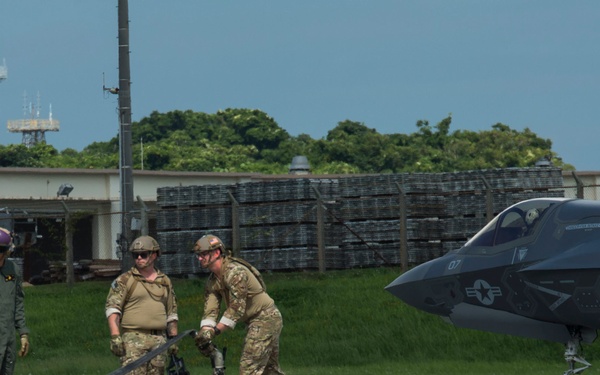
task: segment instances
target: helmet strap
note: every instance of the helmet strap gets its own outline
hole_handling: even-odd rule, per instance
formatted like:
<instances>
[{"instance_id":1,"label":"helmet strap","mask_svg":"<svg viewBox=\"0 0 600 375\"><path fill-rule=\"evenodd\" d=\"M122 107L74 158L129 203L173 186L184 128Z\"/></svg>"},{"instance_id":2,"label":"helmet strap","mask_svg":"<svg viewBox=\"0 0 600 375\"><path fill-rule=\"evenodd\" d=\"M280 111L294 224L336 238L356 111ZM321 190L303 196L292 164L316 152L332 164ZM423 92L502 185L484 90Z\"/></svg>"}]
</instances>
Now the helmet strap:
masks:
<instances>
[{"instance_id":1,"label":"helmet strap","mask_svg":"<svg viewBox=\"0 0 600 375\"><path fill-rule=\"evenodd\" d=\"M215 262L221 258L222 258L223 253L223 249L222 248L218 248L216 249L215 248L211 254L211 260L206 266L206 268L210 268L211 265L215 263ZM218 257L212 258L212 257L217 249L218 250L220 251L220 255Z\"/></svg>"}]
</instances>

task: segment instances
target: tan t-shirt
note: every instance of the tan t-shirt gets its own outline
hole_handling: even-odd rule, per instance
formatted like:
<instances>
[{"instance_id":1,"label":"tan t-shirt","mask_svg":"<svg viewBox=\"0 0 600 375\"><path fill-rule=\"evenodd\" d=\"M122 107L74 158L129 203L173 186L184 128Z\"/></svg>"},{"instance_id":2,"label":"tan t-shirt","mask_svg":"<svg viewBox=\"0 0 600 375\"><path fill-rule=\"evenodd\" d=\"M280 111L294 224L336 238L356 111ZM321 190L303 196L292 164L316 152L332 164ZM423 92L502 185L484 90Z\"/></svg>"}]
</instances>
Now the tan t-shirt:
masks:
<instances>
[{"instance_id":1,"label":"tan t-shirt","mask_svg":"<svg viewBox=\"0 0 600 375\"><path fill-rule=\"evenodd\" d=\"M134 266L131 270L117 278L112 285L107 298L106 307L107 318L111 313L121 313L121 327L125 329L165 330L168 322L177 320L177 303L170 279L163 273L157 270L158 275L154 281L150 282L144 279L139 273ZM128 290L133 289L127 298Z\"/></svg>"}]
</instances>

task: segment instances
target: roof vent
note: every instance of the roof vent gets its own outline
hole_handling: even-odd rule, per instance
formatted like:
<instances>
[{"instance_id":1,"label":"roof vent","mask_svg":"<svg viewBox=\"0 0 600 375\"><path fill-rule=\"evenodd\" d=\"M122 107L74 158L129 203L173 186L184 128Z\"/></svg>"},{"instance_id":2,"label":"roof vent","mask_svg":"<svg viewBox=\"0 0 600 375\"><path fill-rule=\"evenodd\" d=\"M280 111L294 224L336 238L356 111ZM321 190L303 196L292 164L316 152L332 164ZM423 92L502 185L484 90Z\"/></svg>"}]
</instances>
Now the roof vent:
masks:
<instances>
[{"instance_id":1,"label":"roof vent","mask_svg":"<svg viewBox=\"0 0 600 375\"><path fill-rule=\"evenodd\" d=\"M535 164L536 167L550 167L553 165L551 161L548 157L543 157L539 159Z\"/></svg>"},{"instance_id":2,"label":"roof vent","mask_svg":"<svg viewBox=\"0 0 600 375\"><path fill-rule=\"evenodd\" d=\"M289 174L294 174L299 175L306 174L310 174L310 168L307 157L305 156L294 156L292 160L291 164L289 168Z\"/></svg>"}]
</instances>

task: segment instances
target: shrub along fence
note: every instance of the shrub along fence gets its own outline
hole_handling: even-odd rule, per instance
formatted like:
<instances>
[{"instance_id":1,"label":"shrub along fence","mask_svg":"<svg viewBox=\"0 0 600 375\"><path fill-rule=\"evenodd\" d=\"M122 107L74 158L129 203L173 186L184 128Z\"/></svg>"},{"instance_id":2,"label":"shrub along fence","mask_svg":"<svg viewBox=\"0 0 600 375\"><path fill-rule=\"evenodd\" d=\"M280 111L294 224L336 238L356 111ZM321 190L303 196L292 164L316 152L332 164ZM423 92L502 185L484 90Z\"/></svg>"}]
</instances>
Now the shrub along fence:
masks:
<instances>
[{"instance_id":1,"label":"shrub along fence","mask_svg":"<svg viewBox=\"0 0 600 375\"><path fill-rule=\"evenodd\" d=\"M235 254L253 263L261 270L340 269L400 264L403 268L438 257L453 249L458 248L498 213L512 204L531 198L564 196L562 173L558 168L509 168L449 173L421 173L389 174L329 179L311 177L222 185L160 187L156 193L159 209L156 213L158 242L165 251L159 262L161 269L169 274L190 274L203 272L191 251L195 240L208 233L219 236Z\"/></svg>"}]
</instances>

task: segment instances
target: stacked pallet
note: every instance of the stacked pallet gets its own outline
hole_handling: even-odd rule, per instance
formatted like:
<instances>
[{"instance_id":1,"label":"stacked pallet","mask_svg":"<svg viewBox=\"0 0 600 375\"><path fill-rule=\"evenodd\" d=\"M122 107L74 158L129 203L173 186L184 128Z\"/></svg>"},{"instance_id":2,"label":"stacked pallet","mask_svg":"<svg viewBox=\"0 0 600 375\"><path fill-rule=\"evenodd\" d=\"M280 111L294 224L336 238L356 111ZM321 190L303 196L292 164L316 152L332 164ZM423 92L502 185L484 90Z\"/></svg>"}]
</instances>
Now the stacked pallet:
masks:
<instances>
[{"instance_id":1,"label":"stacked pallet","mask_svg":"<svg viewBox=\"0 0 600 375\"><path fill-rule=\"evenodd\" d=\"M117 277L121 272L120 260L80 260L73 263L73 270L76 281L83 281L97 279L108 279ZM41 275L37 276L30 282L34 284L61 283L66 281L67 277L66 262L62 261L58 261L49 263L49 269L42 271Z\"/></svg>"},{"instance_id":2,"label":"stacked pallet","mask_svg":"<svg viewBox=\"0 0 600 375\"><path fill-rule=\"evenodd\" d=\"M339 214L350 223L343 235L343 249L347 258L346 267L369 266L388 263L395 264L400 262L400 199L403 195L407 214L406 231L409 263L416 264L435 258L460 247L472 236L487 223L487 194L488 185L492 190L492 209L494 216L511 205L523 200L542 197L560 197L564 195L561 170L553 168L510 168L480 171L428 174L397 174L349 178L340 180L340 194L342 201ZM373 252L367 258L363 252Z\"/></svg>"},{"instance_id":3,"label":"stacked pallet","mask_svg":"<svg viewBox=\"0 0 600 375\"><path fill-rule=\"evenodd\" d=\"M442 255L460 246L486 224L489 203L494 215L511 205L523 200L538 197L560 197L564 195L561 170L554 168L510 168L451 173L408 173L325 179L305 178L220 185L166 187L158 189L158 204L160 208L157 214L158 240L164 252L158 263L165 272L173 274L188 274L202 272L191 251L195 241L203 235L209 233L219 236L227 246L231 246L234 220L238 225L242 257L253 263L260 269L272 270L318 268L317 221L317 203L320 199L325 209L323 219L325 230L325 267L338 269L400 263L400 241L406 237L410 263L417 264ZM401 210L406 211L406 231L401 234ZM488 188L492 193L492 201L488 202Z\"/></svg>"},{"instance_id":4,"label":"stacked pallet","mask_svg":"<svg viewBox=\"0 0 600 375\"><path fill-rule=\"evenodd\" d=\"M191 251L195 240L208 233L218 236L229 248L232 244L232 232L233 214L238 218L241 251L239 255L263 269L283 269L314 268L318 266L316 224L316 202L319 195L324 199L331 199L337 195L337 180L327 179L290 179L267 182L256 182L227 185L183 186L158 188L157 203L161 209L157 212L158 242L165 251L163 256L159 259L159 266L165 272L172 274L191 274L203 272ZM330 247L330 266L335 259L335 248ZM334 234L334 230L326 232Z\"/></svg>"}]
</instances>

